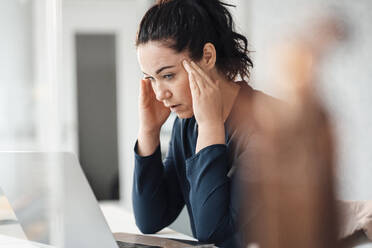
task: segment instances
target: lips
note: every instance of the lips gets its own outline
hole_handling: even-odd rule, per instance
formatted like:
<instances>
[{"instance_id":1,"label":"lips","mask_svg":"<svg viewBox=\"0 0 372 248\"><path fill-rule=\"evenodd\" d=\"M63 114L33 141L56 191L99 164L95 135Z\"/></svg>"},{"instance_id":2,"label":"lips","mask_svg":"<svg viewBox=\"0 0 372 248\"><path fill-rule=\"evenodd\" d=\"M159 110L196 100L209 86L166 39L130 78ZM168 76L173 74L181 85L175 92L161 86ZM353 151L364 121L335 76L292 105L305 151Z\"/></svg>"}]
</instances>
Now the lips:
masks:
<instances>
[{"instance_id":1,"label":"lips","mask_svg":"<svg viewBox=\"0 0 372 248\"><path fill-rule=\"evenodd\" d=\"M171 105L170 107L171 111L176 111L179 106L182 106L179 104L175 104L177 105Z\"/></svg>"},{"instance_id":2,"label":"lips","mask_svg":"<svg viewBox=\"0 0 372 248\"><path fill-rule=\"evenodd\" d=\"M165 107L170 108L175 107L181 104L168 105L170 104L164 104Z\"/></svg>"}]
</instances>

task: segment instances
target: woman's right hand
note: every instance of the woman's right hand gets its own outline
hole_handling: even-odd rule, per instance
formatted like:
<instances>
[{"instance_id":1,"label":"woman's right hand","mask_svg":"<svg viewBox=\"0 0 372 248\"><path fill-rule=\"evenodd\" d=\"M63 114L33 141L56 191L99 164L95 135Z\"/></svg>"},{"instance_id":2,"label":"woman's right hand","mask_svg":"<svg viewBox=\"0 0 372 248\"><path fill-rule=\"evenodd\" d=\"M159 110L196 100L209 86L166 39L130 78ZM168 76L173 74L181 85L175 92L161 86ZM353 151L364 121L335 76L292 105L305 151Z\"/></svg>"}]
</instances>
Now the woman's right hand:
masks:
<instances>
[{"instance_id":1,"label":"woman's right hand","mask_svg":"<svg viewBox=\"0 0 372 248\"><path fill-rule=\"evenodd\" d=\"M140 125L138 137L138 153L142 156L146 156L151 155L159 144L160 140L160 130L162 126L170 115L170 109L164 106L162 102L158 101L149 79L142 79L140 84L139 107L139 115Z\"/></svg>"},{"instance_id":2,"label":"woman's right hand","mask_svg":"<svg viewBox=\"0 0 372 248\"><path fill-rule=\"evenodd\" d=\"M140 127L140 131L147 133L160 132L160 129L170 115L170 109L164 106L164 104L156 99L156 96L152 87L149 79L142 79L141 81L139 101L139 109Z\"/></svg>"}]
</instances>

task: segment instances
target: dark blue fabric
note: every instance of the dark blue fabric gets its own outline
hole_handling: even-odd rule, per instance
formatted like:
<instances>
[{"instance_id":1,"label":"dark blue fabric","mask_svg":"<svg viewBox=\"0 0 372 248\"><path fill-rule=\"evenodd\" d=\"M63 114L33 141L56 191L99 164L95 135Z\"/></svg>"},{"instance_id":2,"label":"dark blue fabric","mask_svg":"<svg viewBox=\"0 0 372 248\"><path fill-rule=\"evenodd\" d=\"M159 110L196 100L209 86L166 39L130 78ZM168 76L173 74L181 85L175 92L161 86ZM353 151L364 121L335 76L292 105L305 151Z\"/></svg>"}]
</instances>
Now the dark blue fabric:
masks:
<instances>
[{"instance_id":1,"label":"dark blue fabric","mask_svg":"<svg viewBox=\"0 0 372 248\"><path fill-rule=\"evenodd\" d=\"M135 163L134 182L132 195L134 212L137 225L143 233L154 233L171 224L177 217L185 204L189 214L193 236L200 241L212 243L220 247L240 247L237 233L238 193L236 180L227 176L233 162L230 138L226 134L226 144L217 144L206 147L195 154L195 150L198 133L195 118L185 119L176 118L173 127L169 151L163 162L161 156L160 145L152 155L143 158L137 154L137 143L135 147Z\"/></svg>"}]
</instances>

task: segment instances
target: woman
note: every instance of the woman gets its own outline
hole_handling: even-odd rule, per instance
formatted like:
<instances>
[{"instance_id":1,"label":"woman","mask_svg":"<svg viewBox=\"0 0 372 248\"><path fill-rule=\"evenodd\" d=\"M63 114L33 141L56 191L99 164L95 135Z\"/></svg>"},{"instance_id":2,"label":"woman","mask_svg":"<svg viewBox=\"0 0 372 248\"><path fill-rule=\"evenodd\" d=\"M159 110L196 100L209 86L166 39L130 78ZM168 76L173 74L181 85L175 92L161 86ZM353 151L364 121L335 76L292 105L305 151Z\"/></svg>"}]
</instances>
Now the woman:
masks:
<instances>
[{"instance_id":1,"label":"woman","mask_svg":"<svg viewBox=\"0 0 372 248\"><path fill-rule=\"evenodd\" d=\"M244 36L235 32L231 15L224 4L217 0L170 0L160 2L149 9L141 21L136 42L139 63L144 76L141 85L139 105L140 125L138 139L135 148L135 166L133 192L133 206L137 225L143 233L154 233L171 224L177 217L185 204L190 217L191 227L194 237L201 241L215 244L220 247L244 247L238 227L243 225L239 221L239 185L238 178L234 170L241 159L250 154L250 150L256 147L254 139L257 130L252 121L252 100L255 95L277 106L278 101L255 91L244 81L235 81L239 78L247 81L253 64L248 55L247 40ZM166 158L162 161L159 142L160 130L172 111L178 116L174 122L169 150ZM357 221L372 230L370 208L366 205L356 205L346 204L348 209L366 209L363 220ZM358 225L345 225L346 234L352 234ZM353 216L358 216L362 211L353 211ZM250 156L246 160L252 165Z\"/></svg>"},{"instance_id":2,"label":"woman","mask_svg":"<svg viewBox=\"0 0 372 248\"><path fill-rule=\"evenodd\" d=\"M136 146L133 197L133 205L137 225L143 233L153 233L158 231L172 223L186 204L194 237L201 241L210 242L222 247L238 247L237 228L237 185L233 171L239 156L239 144L243 143L242 137L238 135L235 120L239 113L237 106L244 106L245 98L251 94L252 90L245 82L233 82L238 77L247 79L252 62L248 55L247 39L234 31L232 18L224 3L214 0L173 0L161 2L150 8L141 21L136 42L139 63L145 77L141 82L139 109L140 127ZM168 154L164 161L161 160L159 140L160 129L172 111L177 115L174 125Z\"/></svg>"}]
</instances>

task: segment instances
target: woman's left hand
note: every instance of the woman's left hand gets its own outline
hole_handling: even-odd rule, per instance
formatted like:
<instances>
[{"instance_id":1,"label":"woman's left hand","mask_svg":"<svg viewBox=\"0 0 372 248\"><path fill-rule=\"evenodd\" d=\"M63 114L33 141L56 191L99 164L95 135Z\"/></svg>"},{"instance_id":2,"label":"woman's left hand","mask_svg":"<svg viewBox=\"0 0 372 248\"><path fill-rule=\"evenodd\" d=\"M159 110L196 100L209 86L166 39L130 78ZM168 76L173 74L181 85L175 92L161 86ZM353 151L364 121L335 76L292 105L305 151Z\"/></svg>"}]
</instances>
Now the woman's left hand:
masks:
<instances>
[{"instance_id":1,"label":"woman's left hand","mask_svg":"<svg viewBox=\"0 0 372 248\"><path fill-rule=\"evenodd\" d=\"M188 74L193 106L193 110L196 121L198 124L198 138L195 152L198 152L205 147L216 144L225 144L225 133L224 124L223 107L222 96L219 81L214 82L198 65L193 62L190 63L185 60L183 62L184 67Z\"/></svg>"},{"instance_id":2,"label":"woman's left hand","mask_svg":"<svg viewBox=\"0 0 372 248\"><path fill-rule=\"evenodd\" d=\"M220 85L218 81L214 82L196 63L184 60L183 63L184 67L188 74L190 87L193 103L193 107L194 115L199 127L206 126L223 125L224 122L223 117L223 109L222 98L220 89Z\"/></svg>"}]
</instances>

